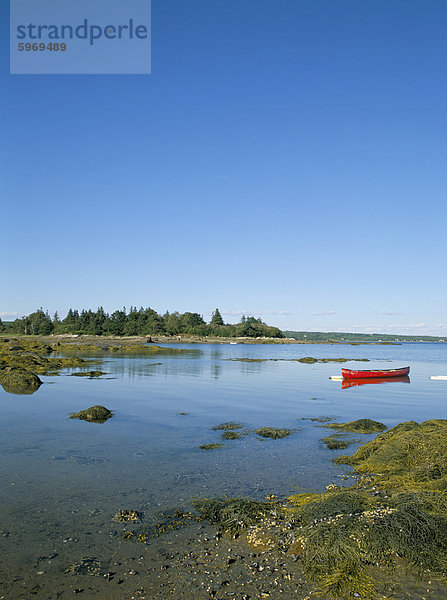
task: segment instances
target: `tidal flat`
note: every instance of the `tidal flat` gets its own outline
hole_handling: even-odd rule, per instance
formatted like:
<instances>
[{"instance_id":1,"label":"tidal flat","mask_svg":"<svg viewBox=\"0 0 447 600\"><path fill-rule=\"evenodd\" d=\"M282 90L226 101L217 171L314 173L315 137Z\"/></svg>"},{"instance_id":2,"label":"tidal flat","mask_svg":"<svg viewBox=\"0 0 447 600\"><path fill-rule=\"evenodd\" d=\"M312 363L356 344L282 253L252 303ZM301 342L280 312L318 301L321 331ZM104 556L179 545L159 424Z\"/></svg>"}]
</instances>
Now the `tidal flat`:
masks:
<instances>
[{"instance_id":1,"label":"tidal flat","mask_svg":"<svg viewBox=\"0 0 447 600\"><path fill-rule=\"evenodd\" d=\"M411 363L411 383L396 382L345 389L327 378L340 372L337 363L321 361L306 365L293 359L306 358L296 345L241 345L177 344L173 350L162 344L138 344L128 351L129 340L93 340L67 349L50 341L27 340L53 348L25 347L21 338L10 342L16 357L39 366L40 386L32 393L12 393L0 388L0 470L4 484L0 490L0 598L71 598L75 596L104 599L153 598L207 599L212 598L312 598L322 584L321 575L306 572L307 556L289 536L316 519L333 518L316 512L339 510L341 500L357 518L348 520L355 536L368 510L399 522L403 500L368 478L364 461L375 471L379 460L390 462L378 447L367 447L404 421L422 422L445 418L445 382L428 380L431 375L444 373L447 349L443 344L411 344L350 348L351 360L368 358L370 368L388 368ZM377 567L369 565L364 579L353 580L352 597L374 597L366 582L373 578L377 598L445 599L447 589L438 571L429 577L406 568L405 556ZM342 433L357 440L346 450L328 449L322 442L321 424L344 424L366 418L386 426L385 433ZM435 522L420 514L420 494L428 492L418 483L405 491L419 496L405 499L404 513L425 522L428 535L441 524L444 489L431 489L437 504L421 506ZM114 417L98 423L68 418L71 414L99 406L108 408ZM282 518L287 506L306 513L282 541ZM333 345L313 345L312 354L317 360L337 358ZM282 438L262 438L253 433L263 427L294 432ZM360 509L346 489L361 481L370 488L361 491ZM222 443L221 448L207 452L199 448L202 443ZM433 462L431 477L442 483L443 475ZM97 371L108 375L72 377L72 373ZM240 438L221 440L224 432L241 432ZM2 353L1 371L14 367ZM443 561L443 548L431 549L431 555ZM246 513L251 520L246 528L236 526ZM397 471L391 475L402 489L403 475ZM411 434L427 440L426 432L417 428ZM213 511L203 512L207 500L215 502ZM413 478L424 470L414 462ZM225 505L225 498L240 504ZM80 361L69 365L64 360Z\"/></svg>"}]
</instances>

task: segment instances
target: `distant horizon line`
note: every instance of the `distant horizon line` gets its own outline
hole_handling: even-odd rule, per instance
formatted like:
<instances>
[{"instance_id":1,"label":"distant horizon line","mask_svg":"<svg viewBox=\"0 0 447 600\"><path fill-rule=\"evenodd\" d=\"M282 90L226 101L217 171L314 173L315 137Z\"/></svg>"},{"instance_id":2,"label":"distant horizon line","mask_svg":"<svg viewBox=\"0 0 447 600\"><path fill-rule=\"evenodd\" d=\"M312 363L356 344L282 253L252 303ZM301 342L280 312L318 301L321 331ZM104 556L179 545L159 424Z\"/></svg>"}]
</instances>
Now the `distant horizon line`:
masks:
<instances>
[{"instance_id":1,"label":"distant horizon line","mask_svg":"<svg viewBox=\"0 0 447 600\"><path fill-rule=\"evenodd\" d=\"M438 340L447 341L447 336L427 334L401 334L395 333L373 332L365 333L367 332L356 332L344 331L342 332L328 331L293 330L289 329L280 329L285 335L290 334L294 334L306 337L307 334L314 335L334 336L336 338L341 339L342 336L354 336L360 340L360 336L368 338L373 337L398 339L413 338L435 339Z\"/></svg>"}]
</instances>

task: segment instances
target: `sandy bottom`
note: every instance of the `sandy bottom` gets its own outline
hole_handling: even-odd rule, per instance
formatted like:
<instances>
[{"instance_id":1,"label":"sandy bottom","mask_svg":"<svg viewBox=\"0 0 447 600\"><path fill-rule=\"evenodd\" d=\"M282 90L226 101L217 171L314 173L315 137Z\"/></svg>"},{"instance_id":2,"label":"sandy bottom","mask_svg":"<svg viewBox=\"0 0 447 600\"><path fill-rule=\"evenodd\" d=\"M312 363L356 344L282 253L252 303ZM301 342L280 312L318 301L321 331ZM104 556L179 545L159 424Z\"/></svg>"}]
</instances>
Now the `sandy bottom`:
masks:
<instances>
[{"instance_id":1,"label":"sandy bottom","mask_svg":"<svg viewBox=\"0 0 447 600\"><path fill-rule=\"evenodd\" d=\"M295 557L273 552L265 553L253 551L246 543L242 536L235 540L218 532L206 523L190 520L183 528L163 534L144 543L131 539L122 539L126 531L139 530L156 522L156 515L144 514L141 524L113 522L113 510L89 508L81 504L79 510L61 505L41 507L38 517L34 507L14 515L12 510L8 521L14 525L8 530L2 529L0 540L0 600L11 600L36 598L40 600L71 599L75 597L103 600L163 599L174 598L193 600L252 600L266 598L290 600L312 598L315 594L314 587L306 582ZM424 584L405 574L382 574L381 581L389 580L380 586L378 597L405 600L440 600L447 598L447 587L441 583ZM132 494L129 501L132 506Z\"/></svg>"}]
</instances>

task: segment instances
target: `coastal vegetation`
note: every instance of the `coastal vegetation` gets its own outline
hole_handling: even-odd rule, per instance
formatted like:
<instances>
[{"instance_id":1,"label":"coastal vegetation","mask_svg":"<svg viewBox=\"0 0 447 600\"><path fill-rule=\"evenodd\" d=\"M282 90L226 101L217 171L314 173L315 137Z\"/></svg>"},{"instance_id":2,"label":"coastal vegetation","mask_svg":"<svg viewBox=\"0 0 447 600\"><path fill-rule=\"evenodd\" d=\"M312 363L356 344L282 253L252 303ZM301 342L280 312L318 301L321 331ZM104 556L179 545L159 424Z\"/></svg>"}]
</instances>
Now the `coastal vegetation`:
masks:
<instances>
[{"instance_id":1,"label":"coastal vegetation","mask_svg":"<svg viewBox=\"0 0 447 600\"><path fill-rule=\"evenodd\" d=\"M286 437L287 437L291 434L291 430L286 428L265 427L256 429L255 433L261 437L264 438L280 439Z\"/></svg>"},{"instance_id":2,"label":"coastal vegetation","mask_svg":"<svg viewBox=\"0 0 447 600\"><path fill-rule=\"evenodd\" d=\"M6 392L18 394L31 394L38 390L42 382L37 375L25 369L18 367L8 367L0 371L0 383Z\"/></svg>"},{"instance_id":3,"label":"coastal vegetation","mask_svg":"<svg viewBox=\"0 0 447 600\"><path fill-rule=\"evenodd\" d=\"M78 419L96 423L103 423L110 419L113 415L112 411L103 406L99 405L96 405L84 410L77 413L72 413L70 416L71 419Z\"/></svg>"},{"instance_id":4,"label":"coastal vegetation","mask_svg":"<svg viewBox=\"0 0 447 600\"><path fill-rule=\"evenodd\" d=\"M83 367L98 362L97 360L87 361L80 357L51 357L48 356L55 350L47 344L31 339L4 339L0 344L0 383L6 392L20 394L31 394L38 390L42 382L38 375L56 375L64 368Z\"/></svg>"},{"instance_id":5,"label":"coastal vegetation","mask_svg":"<svg viewBox=\"0 0 447 600\"><path fill-rule=\"evenodd\" d=\"M72 373L72 376L83 377L87 377L91 379L98 378L102 376L103 375L108 374L105 372L96 370L92 370L90 371L83 371Z\"/></svg>"},{"instance_id":6,"label":"coastal vegetation","mask_svg":"<svg viewBox=\"0 0 447 600\"><path fill-rule=\"evenodd\" d=\"M383 423L369 419L360 419L345 423L328 423L320 426L335 429L347 432L352 432L356 433L369 434L378 433L383 431L387 428Z\"/></svg>"},{"instance_id":7,"label":"coastal vegetation","mask_svg":"<svg viewBox=\"0 0 447 600\"><path fill-rule=\"evenodd\" d=\"M101 307L94 311L90 309L76 310L70 309L65 317L61 320L57 312L52 318L46 310L40 309L7 325L6 331L25 335L74 334L80 334L102 336L142 336L165 335L170 336L179 335L258 338L263 337L284 338L282 331L276 327L270 326L265 323L259 318L243 315L239 324L231 324L225 323L219 311L216 307L208 324L201 315L193 312L167 312L162 315L150 308L138 308L130 306L130 310L122 309L109 314ZM0 331L5 330L5 324L1 323Z\"/></svg>"},{"instance_id":8,"label":"coastal vegetation","mask_svg":"<svg viewBox=\"0 0 447 600\"><path fill-rule=\"evenodd\" d=\"M221 430L227 431L231 431L243 428L243 425L239 423L233 422L225 422L218 425L212 427L212 430L218 431Z\"/></svg>"},{"instance_id":9,"label":"coastal vegetation","mask_svg":"<svg viewBox=\"0 0 447 600\"><path fill-rule=\"evenodd\" d=\"M210 450L222 448L223 446L223 444L219 443L205 443L200 446L200 449L206 450Z\"/></svg>"},{"instance_id":10,"label":"coastal vegetation","mask_svg":"<svg viewBox=\"0 0 447 600\"><path fill-rule=\"evenodd\" d=\"M360 442L360 440L353 438L347 438L345 434L341 433L337 433L323 438L322 437L320 441L324 442L327 448L331 450L336 450L345 449L351 445L355 444Z\"/></svg>"},{"instance_id":11,"label":"coastal vegetation","mask_svg":"<svg viewBox=\"0 0 447 600\"><path fill-rule=\"evenodd\" d=\"M369 359L365 358L316 358L312 357L292 358L249 358L244 357L240 358L227 358L223 360L230 361L245 362L249 363L266 362L270 361L273 362L277 362L281 361L288 362L298 362L306 364L325 363L329 363L336 362L334 363L357 362L369 362Z\"/></svg>"},{"instance_id":12,"label":"coastal vegetation","mask_svg":"<svg viewBox=\"0 0 447 600\"><path fill-rule=\"evenodd\" d=\"M230 440L241 439L243 435L244 434L236 431L224 431L222 434L222 439L225 440Z\"/></svg>"},{"instance_id":13,"label":"coastal vegetation","mask_svg":"<svg viewBox=\"0 0 447 600\"><path fill-rule=\"evenodd\" d=\"M37 340L33 337L9 338L0 338L0 383L6 392L21 394L32 394L43 384L38 375L58 375L62 369L82 368L84 370L70 374L79 377L98 378L108 373L102 371L89 369L92 365L101 364L102 360L98 356L107 353L133 355L156 356L186 354L191 355L200 351L180 348L161 347L156 345L148 345L141 342L123 343L113 340L113 344L105 343L100 346L83 340L67 340L62 343L56 341L49 344ZM49 356L56 353L58 356Z\"/></svg>"},{"instance_id":14,"label":"coastal vegetation","mask_svg":"<svg viewBox=\"0 0 447 600\"><path fill-rule=\"evenodd\" d=\"M411 570L427 581L435 579L445 581L447 577L447 420L432 420L419 424L413 421L396 426L360 447L353 456L339 456L336 462L354 466L355 482L350 488L329 484L322 493L309 492L294 495L285 500L257 501L245 498L210 498L196 499L193 504L201 517L234 537L244 536L253 550L268 553L277 552L293 556L307 578L315 583L323 597L344 599L353 596L370 600L375 597L379 583L396 572L406 573Z\"/></svg>"}]
</instances>

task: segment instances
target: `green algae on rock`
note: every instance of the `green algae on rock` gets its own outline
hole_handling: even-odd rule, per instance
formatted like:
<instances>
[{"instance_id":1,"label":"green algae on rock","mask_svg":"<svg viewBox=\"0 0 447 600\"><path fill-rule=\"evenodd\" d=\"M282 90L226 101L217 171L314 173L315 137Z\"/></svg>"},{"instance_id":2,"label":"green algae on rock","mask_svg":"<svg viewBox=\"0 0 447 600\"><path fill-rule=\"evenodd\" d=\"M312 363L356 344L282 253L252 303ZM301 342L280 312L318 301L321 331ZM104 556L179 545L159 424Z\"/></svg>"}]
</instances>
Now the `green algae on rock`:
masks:
<instances>
[{"instance_id":1,"label":"green algae on rock","mask_svg":"<svg viewBox=\"0 0 447 600\"><path fill-rule=\"evenodd\" d=\"M337 363L354 362L369 362L370 359L364 358L316 358L312 357L294 358L247 358L229 358L223 359L229 361L234 361L252 363L268 362L269 361L274 362L278 362L282 361L287 362L297 362L310 364L319 363L329 363L333 362Z\"/></svg>"},{"instance_id":2,"label":"green algae on rock","mask_svg":"<svg viewBox=\"0 0 447 600\"><path fill-rule=\"evenodd\" d=\"M307 578L317 585L319 593L328 598L346 599L353 596L370 600L377 597L376 591L378 582L389 577L390 570L395 569L417 572L423 579L447 581L447 420L432 420L419 424L414 422L404 423L377 436L375 440L361 446L352 457L342 456L336 462L354 465L358 481L350 488L328 485L325 492L319 493L308 492L291 496L286 501L266 506L251 500L247 506L241 499L213 499L195 500L194 504L201 516L231 534L245 533L250 546L263 552L277 551L293 555Z\"/></svg>"},{"instance_id":3,"label":"green algae on rock","mask_svg":"<svg viewBox=\"0 0 447 600\"><path fill-rule=\"evenodd\" d=\"M178 509L168 513L161 513L160 517L162 520L152 525L146 525L137 530L127 531L123 534L122 539L131 539L138 542L146 543L165 534L181 529L190 525L192 521L199 520L190 512L184 512Z\"/></svg>"},{"instance_id":4,"label":"green algae on rock","mask_svg":"<svg viewBox=\"0 0 447 600\"><path fill-rule=\"evenodd\" d=\"M333 423L322 425L323 427L335 429L344 431L357 433L370 434L382 432L387 428L384 424L370 419L359 419L350 422L344 423Z\"/></svg>"},{"instance_id":5,"label":"green algae on rock","mask_svg":"<svg viewBox=\"0 0 447 600\"><path fill-rule=\"evenodd\" d=\"M324 443L328 449L332 450L345 449L351 445L356 444L354 443L359 443L359 440L346 438L344 434L334 434L331 436L325 437L320 440Z\"/></svg>"},{"instance_id":6,"label":"green algae on rock","mask_svg":"<svg viewBox=\"0 0 447 600\"><path fill-rule=\"evenodd\" d=\"M266 438L278 439L287 437L291 434L292 430L286 428L280 429L282 428L268 427L264 427L255 430L255 433L261 437Z\"/></svg>"},{"instance_id":7,"label":"green algae on rock","mask_svg":"<svg viewBox=\"0 0 447 600\"><path fill-rule=\"evenodd\" d=\"M243 434L239 432L235 431L224 431L222 434L222 439L225 440L230 440L241 439L243 436Z\"/></svg>"},{"instance_id":8,"label":"green algae on rock","mask_svg":"<svg viewBox=\"0 0 447 600\"><path fill-rule=\"evenodd\" d=\"M233 422L225 422L220 424L213 427L212 426L212 430L214 430L219 431L217 430L231 431L243 428L243 425L239 423Z\"/></svg>"},{"instance_id":9,"label":"green algae on rock","mask_svg":"<svg viewBox=\"0 0 447 600\"><path fill-rule=\"evenodd\" d=\"M447 488L447 420L428 420L420 424L411 421L400 424L386 432L382 433L373 440L361 446L353 456L337 456L336 463L352 465L356 474L379 474L369 476L377 486L388 489L396 488L400 489L405 488L415 491L419 489L431 489L445 492Z\"/></svg>"},{"instance_id":10,"label":"green algae on rock","mask_svg":"<svg viewBox=\"0 0 447 600\"><path fill-rule=\"evenodd\" d=\"M54 375L58 373L61 369L84 366L89 363L82 358L78 357L48 357L50 347L46 344L32 340L20 340L20 345L15 344L16 340L10 339L11 347L4 344L0 344L0 365L2 368L7 367L18 367L32 372L36 374ZM91 362L101 362L97 360Z\"/></svg>"},{"instance_id":11,"label":"green algae on rock","mask_svg":"<svg viewBox=\"0 0 447 600\"><path fill-rule=\"evenodd\" d=\"M97 378L107 374L108 373L96 370L91 370L93 371L85 371L77 372L70 374L73 376L82 377Z\"/></svg>"},{"instance_id":12,"label":"green algae on rock","mask_svg":"<svg viewBox=\"0 0 447 600\"><path fill-rule=\"evenodd\" d=\"M28 395L32 394L38 390L42 382L36 374L31 372L26 369L18 367L8 367L0 371L0 383L6 392L16 394Z\"/></svg>"},{"instance_id":13,"label":"green algae on rock","mask_svg":"<svg viewBox=\"0 0 447 600\"><path fill-rule=\"evenodd\" d=\"M101 341L101 345L94 343L77 340L72 342L62 342L57 348L58 353L73 355L87 355L87 356L106 353L108 352L122 354L159 356L166 355L191 354L200 354L200 349L190 349L166 347L151 345L146 345L142 343L127 343L117 344L115 339L113 344L106 340Z\"/></svg>"},{"instance_id":14,"label":"green algae on rock","mask_svg":"<svg viewBox=\"0 0 447 600\"><path fill-rule=\"evenodd\" d=\"M320 363L329 363L336 362L334 363L356 362L369 362L369 359L363 358L353 358L355 359L349 358L323 358L305 357L303 358L297 359L296 358L297 362L309 364Z\"/></svg>"},{"instance_id":15,"label":"green algae on rock","mask_svg":"<svg viewBox=\"0 0 447 600\"><path fill-rule=\"evenodd\" d=\"M263 518L273 510L276 505L274 502L262 502L253 500L246 498L226 498L195 499L191 502L198 511L201 519L215 524L222 529L233 534L239 531L255 525Z\"/></svg>"},{"instance_id":16,"label":"green algae on rock","mask_svg":"<svg viewBox=\"0 0 447 600\"><path fill-rule=\"evenodd\" d=\"M206 450L210 450L222 448L223 446L223 444L219 443L210 443L206 444L202 444L200 447L200 449Z\"/></svg>"},{"instance_id":17,"label":"green algae on rock","mask_svg":"<svg viewBox=\"0 0 447 600\"><path fill-rule=\"evenodd\" d=\"M113 416L113 412L101 405L96 405L81 411L77 413L72 413L70 416L71 419L78 419L96 423L104 423Z\"/></svg>"},{"instance_id":18,"label":"green algae on rock","mask_svg":"<svg viewBox=\"0 0 447 600\"><path fill-rule=\"evenodd\" d=\"M308 420L313 422L326 423L334 420L337 417L325 416L321 416L319 417L302 417L301 420ZM314 400L318 398L316 398L311 398L311 400Z\"/></svg>"},{"instance_id":19,"label":"green algae on rock","mask_svg":"<svg viewBox=\"0 0 447 600\"><path fill-rule=\"evenodd\" d=\"M353 456L341 456L334 462L354 465L358 483L348 490L330 486L327 492L319 495L299 495L290 497L288 501L298 509L289 509L289 515L294 514L300 524L299 530L290 536L291 544L290 549L302 558L305 571L319 583L321 591L333 598L347 597L355 592L366 598L373 598L375 583L371 565L376 564L382 567L392 567L403 561L404 566L414 568L421 577L447 579L447 420L431 420L420 425L414 422L400 424L360 447Z\"/></svg>"}]
</instances>

